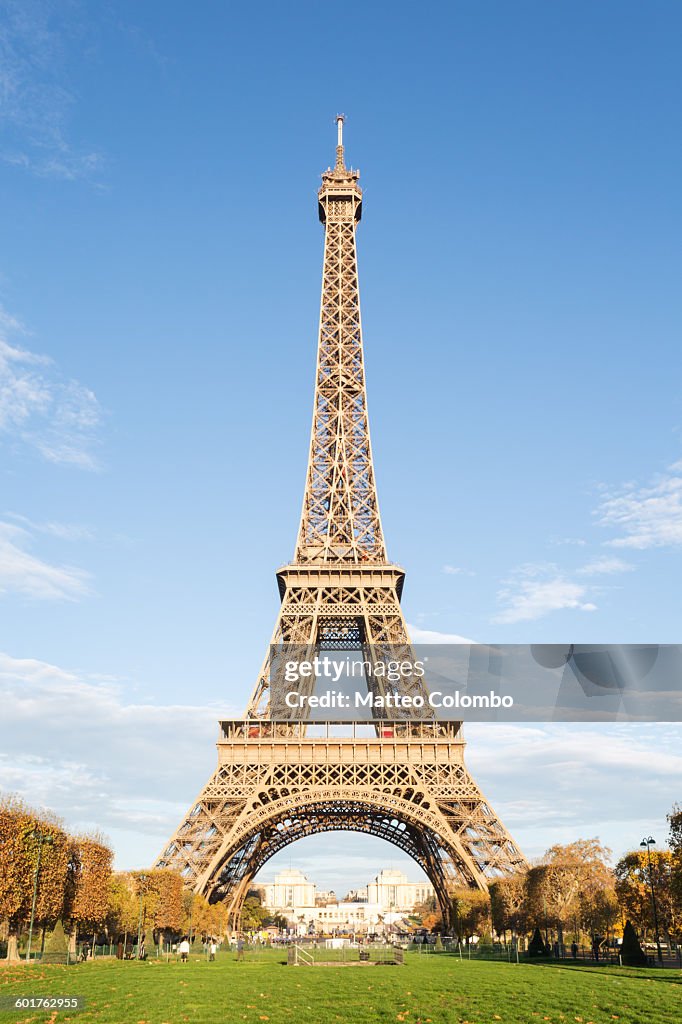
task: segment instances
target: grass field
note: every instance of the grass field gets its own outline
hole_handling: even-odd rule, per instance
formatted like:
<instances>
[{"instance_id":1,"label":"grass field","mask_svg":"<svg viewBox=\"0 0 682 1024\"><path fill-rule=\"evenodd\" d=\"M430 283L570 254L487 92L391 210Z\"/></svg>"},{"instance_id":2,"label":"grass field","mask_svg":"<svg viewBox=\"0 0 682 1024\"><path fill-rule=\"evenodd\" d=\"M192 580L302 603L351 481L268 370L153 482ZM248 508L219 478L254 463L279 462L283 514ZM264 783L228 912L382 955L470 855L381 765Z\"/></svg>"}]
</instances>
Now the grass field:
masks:
<instances>
[{"instance_id":1,"label":"grass field","mask_svg":"<svg viewBox=\"0 0 682 1024\"><path fill-rule=\"evenodd\" d=\"M682 972L666 971L460 961L456 956L407 954L405 966L287 967L282 952L266 951L250 955L239 965L231 954L219 954L215 964L193 957L187 965L165 961L131 962L104 960L71 966L6 966L0 970L0 995L80 995L88 1001L83 1012L62 1011L58 1015L24 1010L0 1013L0 1020L21 1024L68 1021L102 1024L240 1024L244 1021L307 1024L386 1022L400 1021L409 1024L487 1024L498 1021L510 1024L539 1024L543 1022L576 1024L679 1024L682 1019Z\"/></svg>"}]
</instances>

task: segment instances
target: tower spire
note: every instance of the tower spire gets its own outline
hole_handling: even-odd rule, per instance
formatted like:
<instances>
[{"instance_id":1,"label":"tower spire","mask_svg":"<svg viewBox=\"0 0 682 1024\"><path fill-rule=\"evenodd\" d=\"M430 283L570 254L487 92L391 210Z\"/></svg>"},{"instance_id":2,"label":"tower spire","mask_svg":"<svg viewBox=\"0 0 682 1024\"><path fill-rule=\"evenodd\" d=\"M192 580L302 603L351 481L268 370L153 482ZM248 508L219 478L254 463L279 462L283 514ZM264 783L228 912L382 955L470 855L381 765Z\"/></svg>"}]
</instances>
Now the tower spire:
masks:
<instances>
[{"instance_id":1,"label":"tower spire","mask_svg":"<svg viewBox=\"0 0 682 1024\"><path fill-rule=\"evenodd\" d=\"M345 114L339 114L336 116L337 132L336 163L335 166L335 171L345 171L344 151L343 140L343 125L345 121Z\"/></svg>"},{"instance_id":2,"label":"tower spire","mask_svg":"<svg viewBox=\"0 0 682 1024\"><path fill-rule=\"evenodd\" d=\"M295 561L300 564L323 563L383 563L387 562L375 485L367 409L355 231L361 216L362 191L358 183L359 171L347 169L344 164L343 132L344 114L336 116L338 138L336 169L324 171L318 195L319 217L325 227L323 274L313 423L305 493Z\"/></svg>"}]
</instances>

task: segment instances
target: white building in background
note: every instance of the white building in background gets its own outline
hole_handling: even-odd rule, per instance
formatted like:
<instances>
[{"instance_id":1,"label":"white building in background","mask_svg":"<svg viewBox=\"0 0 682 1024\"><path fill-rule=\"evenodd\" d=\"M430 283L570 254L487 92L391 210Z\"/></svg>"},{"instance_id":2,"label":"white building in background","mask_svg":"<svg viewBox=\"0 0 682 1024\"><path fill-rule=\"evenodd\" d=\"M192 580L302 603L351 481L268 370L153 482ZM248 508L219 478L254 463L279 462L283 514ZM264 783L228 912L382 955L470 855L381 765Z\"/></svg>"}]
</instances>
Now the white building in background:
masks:
<instances>
[{"instance_id":1,"label":"white building in background","mask_svg":"<svg viewBox=\"0 0 682 1024\"><path fill-rule=\"evenodd\" d=\"M379 906L363 903L342 901L337 903L307 907L302 906L281 911L287 918L289 927L301 935L346 933L363 934L383 933L386 924L383 912Z\"/></svg>"},{"instance_id":2,"label":"white building in background","mask_svg":"<svg viewBox=\"0 0 682 1024\"><path fill-rule=\"evenodd\" d=\"M273 882L262 884L263 904L270 912L286 918L289 927L300 935L329 933L381 933L398 926L404 915L411 913L415 905L428 901L435 895L433 886L427 882L411 882L401 870L384 868L368 886L352 891L345 900L338 901L332 891L317 891L316 885L297 869L286 869L276 874Z\"/></svg>"},{"instance_id":3,"label":"white building in background","mask_svg":"<svg viewBox=\"0 0 682 1024\"><path fill-rule=\"evenodd\" d=\"M433 885L426 880L419 882L410 882L404 873L398 869L383 869L367 887L367 903L380 905L385 911L392 911L411 912L416 905L423 903L436 897Z\"/></svg>"},{"instance_id":4,"label":"white building in background","mask_svg":"<svg viewBox=\"0 0 682 1024\"><path fill-rule=\"evenodd\" d=\"M351 890L346 894L345 899L346 901L357 902L368 902L368 893L367 886L365 886L360 888Z\"/></svg>"},{"instance_id":5,"label":"white building in background","mask_svg":"<svg viewBox=\"0 0 682 1024\"><path fill-rule=\"evenodd\" d=\"M325 906L328 904L333 904L338 902L336 894L334 890L317 890L315 896L315 905L320 906Z\"/></svg>"},{"instance_id":6,"label":"white building in background","mask_svg":"<svg viewBox=\"0 0 682 1024\"><path fill-rule=\"evenodd\" d=\"M286 869L276 874L273 882L263 884L264 896L263 904L266 908L274 912L300 907L314 907L316 898L316 884L309 882L307 877L297 869Z\"/></svg>"}]
</instances>

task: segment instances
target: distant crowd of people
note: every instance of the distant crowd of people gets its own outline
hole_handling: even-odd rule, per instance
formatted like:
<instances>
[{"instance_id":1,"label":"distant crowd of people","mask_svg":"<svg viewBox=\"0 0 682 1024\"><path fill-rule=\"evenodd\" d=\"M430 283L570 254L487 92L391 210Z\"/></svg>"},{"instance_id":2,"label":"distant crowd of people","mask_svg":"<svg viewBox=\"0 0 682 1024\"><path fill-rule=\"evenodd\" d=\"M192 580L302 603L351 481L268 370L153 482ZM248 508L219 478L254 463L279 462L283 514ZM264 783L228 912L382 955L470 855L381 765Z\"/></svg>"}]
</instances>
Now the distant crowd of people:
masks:
<instances>
[{"instance_id":1,"label":"distant crowd of people","mask_svg":"<svg viewBox=\"0 0 682 1024\"><path fill-rule=\"evenodd\" d=\"M180 956L180 961L184 963L188 962L191 949L191 945L188 936L184 936L179 943L173 946L173 952ZM208 955L209 962L215 961L220 944L215 938L209 936L204 943L204 947ZM239 934L234 941L237 962L244 961L245 940L243 935Z\"/></svg>"}]
</instances>

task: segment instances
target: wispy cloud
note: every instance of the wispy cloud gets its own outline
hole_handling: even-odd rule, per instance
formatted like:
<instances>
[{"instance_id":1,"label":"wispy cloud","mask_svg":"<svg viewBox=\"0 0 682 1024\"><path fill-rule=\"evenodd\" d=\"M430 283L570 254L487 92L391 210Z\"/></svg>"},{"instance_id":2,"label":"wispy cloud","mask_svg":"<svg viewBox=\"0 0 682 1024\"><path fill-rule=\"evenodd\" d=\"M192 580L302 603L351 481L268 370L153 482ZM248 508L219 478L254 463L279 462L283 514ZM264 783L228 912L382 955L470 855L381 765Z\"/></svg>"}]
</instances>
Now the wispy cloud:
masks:
<instances>
[{"instance_id":1,"label":"wispy cloud","mask_svg":"<svg viewBox=\"0 0 682 1024\"><path fill-rule=\"evenodd\" d=\"M634 566L618 558L612 557L602 557L594 560L583 566L576 571L582 576L606 575L611 575L634 570Z\"/></svg>"},{"instance_id":2,"label":"wispy cloud","mask_svg":"<svg viewBox=\"0 0 682 1024\"><path fill-rule=\"evenodd\" d=\"M36 522L25 516L17 513L10 512L6 513L7 518L28 528L32 531L45 534L63 540L91 540L95 533L90 527L79 524L56 522L58 521Z\"/></svg>"},{"instance_id":3,"label":"wispy cloud","mask_svg":"<svg viewBox=\"0 0 682 1024\"><path fill-rule=\"evenodd\" d=\"M97 469L97 461L92 450L97 440L96 433L101 420L101 410L95 394L75 380L64 379L51 359L10 342L10 334L27 333L18 320L0 309L0 436L20 441L35 449L48 461L88 469Z\"/></svg>"},{"instance_id":4,"label":"wispy cloud","mask_svg":"<svg viewBox=\"0 0 682 1024\"><path fill-rule=\"evenodd\" d=\"M39 599L73 600L87 593L89 589L89 574L81 569L69 566L55 565L41 559L28 550L32 542L32 536L28 530L14 523L0 521L0 594L12 592Z\"/></svg>"},{"instance_id":5,"label":"wispy cloud","mask_svg":"<svg viewBox=\"0 0 682 1024\"><path fill-rule=\"evenodd\" d=\"M553 564L536 565L528 564L518 568L503 584L497 595L499 603L503 605L503 609L492 619L493 623L508 624L536 620L552 612L568 609L589 612L596 610L596 605L587 599L588 593L588 585L570 580Z\"/></svg>"},{"instance_id":6,"label":"wispy cloud","mask_svg":"<svg viewBox=\"0 0 682 1024\"><path fill-rule=\"evenodd\" d=\"M614 557L598 557L568 573L553 563L526 564L519 567L504 581L497 595L498 601L504 608L491 620L496 623L509 624L525 621L533 621L553 612L564 610L577 610L589 613L598 609L594 601L597 592L603 591L604 586L592 581L592 577L609 576L633 570L634 565Z\"/></svg>"},{"instance_id":7,"label":"wispy cloud","mask_svg":"<svg viewBox=\"0 0 682 1024\"><path fill-rule=\"evenodd\" d=\"M442 568L442 573L446 575L460 575L475 576L474 572L461 567L445 564Z\"/></svg>"},{"instance_id":8,"label":"wispy cloud","mask_svg":"<svg viewBox=\"0 0 682 1024\"><path fill-rule=\"evenodd\" d=\"M475 641L457 634L424 629L413 625L407 624L408 632L413 643L422 644L473 644Z\"/></svg>"},{"instance_id":9,"label":"wispy cloud","mask_svg":"<svg viewBox=\"0 0 682 1024\"><path fill-rule=\"evenodd\" d=\"M40 176L66 179L91 178L102 162L101 156L94 148L75 142L68 122L77 98L68 83L67 43L72 45L86 23L79 23L74 14L75 7L42 0L0 0L0 157L7 163Z\"/></svg>"},{"instance_id":10,"label":"wispy cloud","mask_svg":"<svg viewBox=\"0 0 682 1024\"><path fill-rule=\"evenodd\" d=\"M647 486L630 485L618 491L607 494L602 500L595 514L600 524L617 530L621 535L606 542L613 547L640 549L668 546L673 547L682 545L682 461L678 461Z\"/></svg>"}]
</instances>

